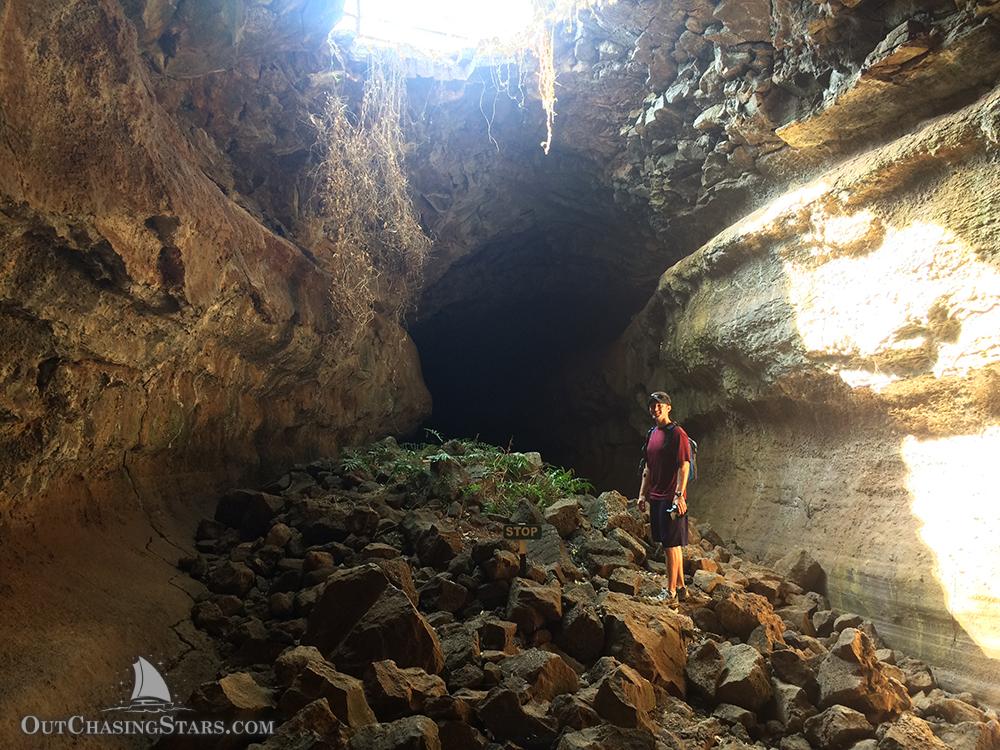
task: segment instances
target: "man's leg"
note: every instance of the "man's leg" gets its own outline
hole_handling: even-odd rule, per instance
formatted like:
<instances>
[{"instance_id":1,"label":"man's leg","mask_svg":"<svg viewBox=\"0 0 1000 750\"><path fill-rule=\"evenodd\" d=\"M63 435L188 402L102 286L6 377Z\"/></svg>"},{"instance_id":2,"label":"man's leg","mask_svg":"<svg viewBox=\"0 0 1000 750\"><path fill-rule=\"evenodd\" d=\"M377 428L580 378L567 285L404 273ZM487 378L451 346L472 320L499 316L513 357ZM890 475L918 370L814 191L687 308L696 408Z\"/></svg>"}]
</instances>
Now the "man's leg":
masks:
<instances>
[{"instance_id":1,"label":"man's leg","mask_svg":"<svg viewBox=\"0 0 1000 750\"><path fill-rule=\"evenodd\" d=\"M677 569L677 586L676 591L679 591L684 588L684 547L674 547L675 553L677 557L674 563Z\"/></svg>"}]
</instances>

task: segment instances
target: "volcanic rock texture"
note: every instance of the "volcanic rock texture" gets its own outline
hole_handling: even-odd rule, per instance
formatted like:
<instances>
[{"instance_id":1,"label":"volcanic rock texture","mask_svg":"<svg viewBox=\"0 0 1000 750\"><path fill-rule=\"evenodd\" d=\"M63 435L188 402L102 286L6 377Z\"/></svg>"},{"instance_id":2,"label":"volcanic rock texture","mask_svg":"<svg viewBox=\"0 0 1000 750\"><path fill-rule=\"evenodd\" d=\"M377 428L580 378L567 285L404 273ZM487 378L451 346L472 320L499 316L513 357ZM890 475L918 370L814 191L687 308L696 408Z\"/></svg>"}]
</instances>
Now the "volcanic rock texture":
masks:
<instances>
[{"instance_id":1,"label":"volcanic rock texture","mask_svg":"<svg viewBox=\"0 0 1000 750\"><path fill-rule=\"evenodd\" d=\"M288 50L321 71L330 64L317 49L339 12L335 4L274 3L237 19L221 11L167 3L31 2L0 5L0 347L0 527L3 531L4 683L0 700L6 714L78 707L61 697L111 690L136 655L187 649L168 628L188 606L184 593L166 583L173 574L159 556L174 559L189 537L198 504L238 476L268 475L278 465L377 433L409 430L430 408L414 347L397 323L379 317L356 344L343 343L328 297L329 280L313 260L299 215L241 195L253 189L238 161L248 158L236 132L218 141L190 120L213 120L190 90L224 85L173 80L237 65L253 73L258 107L270 78L282 78L281 66L253 61L254 29L270 29L272 53L293 38ZM264 119L257 134L273 152L259 171L281 158L301 165L314 139ZM243 24L231 32L244 43L224 61L211 59L212 21ZM140 52L148 37L171 44L177 66ZM294 197L295 171L287 170L289 184L275 190ZM169 109L180 96L188 121ZM220 111L215 131L227 125Z\"/></svg>"},{"instance_id":2,"label":"volcanic rock texture","mask_svg":"<svg viewBox=\"0 0 1000 750\"><path fill-rule=\"evenodd\" d=\"M995 208L1000 197L997 145L999 91L980 102L848 162L776 200L726 230L662 276L656 294L620 341L605 373L620 410L636 414L633 430L599 432L600 451L613 440L625 443L612 463L627 467L644 402L635 391L663 387L673 393L678 418L701 440L701 477L693 486L694 503L724 533L758 554L775 559L791 546L806 544L826 567L832 603L871 615L888 639L939 665L942 672L992 691L996 687L1000 598L994 579L999 551L993 502L1000 417L1000 273Z\"/></svg>"}]
</instances>

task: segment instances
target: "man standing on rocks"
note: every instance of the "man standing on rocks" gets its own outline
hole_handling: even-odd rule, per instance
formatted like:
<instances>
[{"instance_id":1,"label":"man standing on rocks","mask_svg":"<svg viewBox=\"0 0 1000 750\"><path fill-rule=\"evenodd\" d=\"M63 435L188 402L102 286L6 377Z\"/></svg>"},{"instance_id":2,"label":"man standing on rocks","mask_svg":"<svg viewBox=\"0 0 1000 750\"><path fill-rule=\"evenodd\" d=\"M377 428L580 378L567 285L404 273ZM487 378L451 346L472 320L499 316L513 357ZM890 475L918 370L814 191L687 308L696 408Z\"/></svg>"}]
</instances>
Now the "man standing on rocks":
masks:
<instances>
[{"instance_id":1,"label":"man standing on rocks","mask_svg":"<svg viewBox=\"0 0 1000 750\"><path fill-rule=\"evenodd\" d=\"M683 548L688 542L688 526L686 492L690 468L691 450L688 436L681 426L670 420L671 398L666 392L654 392L649 397L648 406L650 414L656 423L647 436L641 485L638 501L639 511L645 513L648 502L652 540L662 544L665 550L668 576L667 600L687 598L683 574Z\"/></svg>"}]
</instances>

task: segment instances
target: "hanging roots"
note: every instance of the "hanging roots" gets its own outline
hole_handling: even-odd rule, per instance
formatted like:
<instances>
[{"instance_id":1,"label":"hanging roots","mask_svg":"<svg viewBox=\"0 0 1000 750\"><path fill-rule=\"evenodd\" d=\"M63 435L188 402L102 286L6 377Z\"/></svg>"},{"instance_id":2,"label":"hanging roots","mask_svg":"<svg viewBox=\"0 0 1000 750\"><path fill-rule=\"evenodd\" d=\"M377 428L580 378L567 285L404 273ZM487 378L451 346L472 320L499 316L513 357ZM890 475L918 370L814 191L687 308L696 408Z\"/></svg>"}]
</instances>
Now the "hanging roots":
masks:
<instances>
[{"instance_id":1,"label":"hanging roots","mask_svg":"<svg viewBox=\"0 0 1000 750\"><path fill-rule=\"evenodd\" d=\"M538 89L546 119L546 140L541 143L544 153L548 154L552 143L556 98L555 94L556 74L554 66L554 28L549 28L547 32L539 34L536 49L539 67L538 74Z\"/></svg>"},{"instance_id":2,"label":"hanging roots","mask_svg":"<svg viewBox=\"0 0 1000 750\"><path fill-rule=\"evenodd\" d=\"M535 0L535 20L531 27L516 38L503 43L491 42L488 50L480 49L490 59L491 77L496 94L504 93L523 107L524 98L521 86L525 66L524 51L529 49L536 59L537 67L537 91L545 114L546 138L540 144L545 154L549 153L553 139L555 116L557 75L555 67L555 32L561 23L572 29L575 23L578 11L596 5L599 0ZM515 96L510 73L511 64L518 68L517 90L520 96ZM490 142L498 146L491 131L492 120L483 112L488 124ZM485 97L485 83L481 100Z\"/></svg>"},{"instance_id":3,"label":"hanging roots","mask_svg":"<svg viewBox=\"0 0 1000 750\"><path fill-rule=\"evenodd\" d=\"M316 259L331 277L330 297L341 336L352 345L373 318L377 309L400 319L420 283L422 268L432 242L421 226L409 195L404 163L406 144L401 122L404 100L403 82L397 69L373 57L360 104L354 112L342 98L330 96L322 112L310 118L317 132L320 155L313 205L325 239L320 244Z\"/></svg>"}]
</instances>

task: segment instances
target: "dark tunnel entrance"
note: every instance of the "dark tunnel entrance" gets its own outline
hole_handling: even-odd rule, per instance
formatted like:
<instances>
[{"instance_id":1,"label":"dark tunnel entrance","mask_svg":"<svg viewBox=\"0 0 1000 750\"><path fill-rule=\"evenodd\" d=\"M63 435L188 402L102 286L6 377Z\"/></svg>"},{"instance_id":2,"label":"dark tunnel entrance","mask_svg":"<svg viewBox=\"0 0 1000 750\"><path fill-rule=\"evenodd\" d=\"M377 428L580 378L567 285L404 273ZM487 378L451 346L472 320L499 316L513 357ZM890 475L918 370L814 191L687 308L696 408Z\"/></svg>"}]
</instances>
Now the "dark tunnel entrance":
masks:
<instances>
[{"instance_id":1,"label":"dark tunnel entrance","mask_svg":"<svg viewBox=\"0 0 1000 750\"><path fill-rule=\"evenodd\" d=\"M538 232L498 240L453 265L430 292L436 299L448 299L410 329L420 354L424 378L433 398L433 413L425 425L447 437L474 437L516 450L539 450L546 461L584 471L574 451L571 436L574 406L565 395L565 386L578 377L589 376L600 354L617 338L650 295L655 280L651 277L641 286L622 272L616 254L582 253L581 237L556 240Z\"/></svg>"}]
</instances>

